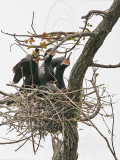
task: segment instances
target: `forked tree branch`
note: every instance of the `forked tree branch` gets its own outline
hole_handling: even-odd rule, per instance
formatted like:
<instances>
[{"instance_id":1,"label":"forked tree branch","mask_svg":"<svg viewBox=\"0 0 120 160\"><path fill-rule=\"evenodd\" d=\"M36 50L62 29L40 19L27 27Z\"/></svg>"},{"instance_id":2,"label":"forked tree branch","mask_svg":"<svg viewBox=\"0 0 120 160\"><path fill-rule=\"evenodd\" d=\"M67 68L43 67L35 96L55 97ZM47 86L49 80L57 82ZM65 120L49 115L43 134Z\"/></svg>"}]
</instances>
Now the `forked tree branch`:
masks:
<instances>
[{"instance_id":1,"label":"forked tree branch","mask_svg":"<svg viewBox=\"0 0 120 160\"><path fill-rule=\"evenodd\" d=\"M100 15L104 16L107 15L107 12L99 10L92 10L90 11L89 11L87 15L81 17L81 19L86 19L87 20L91 18L91 16L96 15Z\"/></svg>"}]
</instances>

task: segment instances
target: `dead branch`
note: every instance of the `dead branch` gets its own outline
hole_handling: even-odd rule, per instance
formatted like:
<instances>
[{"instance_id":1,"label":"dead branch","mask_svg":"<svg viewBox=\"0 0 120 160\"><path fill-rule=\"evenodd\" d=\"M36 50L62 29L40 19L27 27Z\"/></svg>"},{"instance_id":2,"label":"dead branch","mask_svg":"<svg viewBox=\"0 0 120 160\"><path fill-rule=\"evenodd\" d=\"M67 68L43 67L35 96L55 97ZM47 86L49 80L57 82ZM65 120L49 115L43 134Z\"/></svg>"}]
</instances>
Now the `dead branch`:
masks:
<instances>
[{"instance_id":1,"label":"dead branch","mask_svg":"<svg viewBox=\"0 0 120 160\"><path fill-rule=\"evenodd\" d=\"M106 142L109 149L113 156L114 156L115 160L118 160L118 157L117 159L116 154L113 148L111 148L109 141L105 135L104 137L104 135L98 128L90 119L89 121L91 124L101 136Z\"/></svg>"},{"instance_id":2,"label":"dead branch","mask_svg":"<svg viewBox=\"0 0 120 160\"><path fill-rule=\"evenodd\" d=\"M37 36L37 34L33 26L34 18L34 12L33 10L33 14L31 27L35 35L36 34Z\"/></svg>"},{"instance_id":3,"label":"dead branch","mask_svg":"<svg viewBox=\"0 0 120 160\"><path fill-rule=\"evenodd\" d=\"M107 12L106 11L96 10L92 10L90 11L89 11L87 15L81 17L81 19L88 19L86 20L90 19L93 15L98 15L103 16L107 15Z\"/></svg>"},{"instance_id":4,"label":"dead branch","mask_svg":"<svg viewBox=\"0 0 120 160\"><path fill-rule=\"evenodd\" d=\"M119 63L115 65L110 65L112 64L108 65L98 64L93 62L93 63L90 65L94 67L107 68L119 68L120 67L120 63Z\"/></svg>"}]
</instances>

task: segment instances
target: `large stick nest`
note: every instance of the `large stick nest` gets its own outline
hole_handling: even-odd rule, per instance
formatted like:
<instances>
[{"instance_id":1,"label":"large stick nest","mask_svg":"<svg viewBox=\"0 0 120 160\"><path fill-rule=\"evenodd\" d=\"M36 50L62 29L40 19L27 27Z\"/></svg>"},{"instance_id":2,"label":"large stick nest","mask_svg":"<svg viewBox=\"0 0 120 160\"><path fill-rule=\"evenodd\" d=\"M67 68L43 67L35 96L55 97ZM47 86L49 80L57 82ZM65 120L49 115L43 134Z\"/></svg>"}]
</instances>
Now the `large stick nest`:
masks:
<instances>
[{"instance_id":1,"label":"large stick nest","mask_svg":"<svg viewBox=\"0 0 120 160\"><path fill-rule=\"evenodd\" d=\"M4 97L2 95L0 102L0 116L3 117L0 126L5 125L9 126L9 132L14 130L18 132L21 137L17 142L24 141L25 144L28 140L32 140L34 152L36 152L34 145L37 144L39 148L40 140L46 136L49 133L55 136L62 132L63 139L65 134L70 137L74 134L70 132L72 128L73 132L75 127L74 122L79 121L85 122L95 117L103 106L102 106L99 94L99 87L101 86L96 86L96 80L92 79L91 83L92 87L80 90L74 91L69 91L68 89L64 90L60 90L53 85L55 84L51 84L38 88L24 88L18 89L16 85L11 85L17 89L17 92L14 94L7 94L1 91L0 92ZM75 102L74 95L76 92L80 92L81 96L79 97L79 101ZM89 97L91 94L94 98L90 101ZM67 124L71 124L71 128L70 130ZM35 141L36 137L39 141L39 143Z\"/></svg>"}]
</instances>

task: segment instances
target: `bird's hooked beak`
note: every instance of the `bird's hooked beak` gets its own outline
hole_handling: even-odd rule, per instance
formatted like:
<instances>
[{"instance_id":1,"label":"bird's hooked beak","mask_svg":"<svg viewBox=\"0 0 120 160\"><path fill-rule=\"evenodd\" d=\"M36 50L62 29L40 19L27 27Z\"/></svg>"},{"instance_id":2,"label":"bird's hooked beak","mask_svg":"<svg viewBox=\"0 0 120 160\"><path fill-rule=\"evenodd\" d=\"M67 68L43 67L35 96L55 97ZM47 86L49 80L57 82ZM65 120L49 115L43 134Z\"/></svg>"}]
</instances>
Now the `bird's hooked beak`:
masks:
<instances>
[{"instance_id":1,"label":"bird's hooked beak","mask_svg":"<svg viewBox=\"0 0 120 160\"><path fill-rule=\"evenodd\" d=\"M66 53L64 58L64 60L63 58L62 64L69 66L70 64L70 57L72 53L73 52L71 52L68 57L67 59L66 57Z\"/></svg>"}]
</instances>

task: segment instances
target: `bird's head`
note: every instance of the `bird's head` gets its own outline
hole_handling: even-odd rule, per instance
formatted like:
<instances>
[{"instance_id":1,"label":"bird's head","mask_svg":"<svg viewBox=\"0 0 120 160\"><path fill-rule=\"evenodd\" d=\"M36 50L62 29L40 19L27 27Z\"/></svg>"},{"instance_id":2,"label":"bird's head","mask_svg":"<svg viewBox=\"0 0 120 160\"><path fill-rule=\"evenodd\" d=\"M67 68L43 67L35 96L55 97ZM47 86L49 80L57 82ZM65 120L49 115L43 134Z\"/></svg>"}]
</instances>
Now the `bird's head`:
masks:
<instances>
[{"instance_id":1,"label":"bird's head","mask_svg":"<svg viewBox=\"0 0 120 160\"><path fill-rule=\"evenodd\" d=\"M61 64L64 65L69 66L70 64L70 57L72 53L72 51L69 56L66 58L66 53L63 60Z\"/></svg>"},{"instance_id":2,"label":"bird's head","mask_svg":"<svg viewBox=\"0 0 120 160\"><path fill-rule=\"evenodd\" d=\"M50 54L53 58L55 56L55 52L51 52L53 48L50 48L46 50L45 55L45 59L50 57Z\"/></svg>"}]
</instances>

